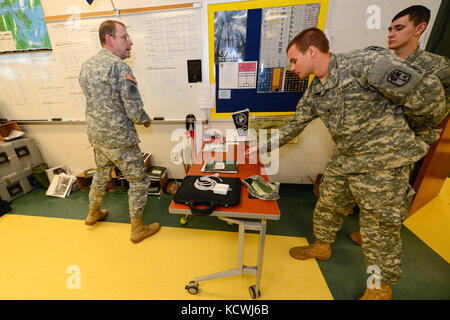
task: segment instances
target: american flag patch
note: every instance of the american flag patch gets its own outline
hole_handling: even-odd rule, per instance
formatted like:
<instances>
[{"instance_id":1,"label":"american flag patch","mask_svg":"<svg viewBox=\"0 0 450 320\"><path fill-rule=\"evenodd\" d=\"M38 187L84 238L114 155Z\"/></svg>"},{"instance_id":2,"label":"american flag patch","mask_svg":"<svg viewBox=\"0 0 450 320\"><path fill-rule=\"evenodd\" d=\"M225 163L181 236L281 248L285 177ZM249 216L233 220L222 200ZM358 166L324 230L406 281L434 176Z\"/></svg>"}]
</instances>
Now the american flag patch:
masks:
<instances>
[{"instance_id":1,"label":"american flag patch","mask_svg":"<svg viewBox=\"0 0 450 320\"><path fill-rule=\"evenodd\" d=\"M137 83L136 79L129 73L127 73L126 76L127 79L135 83Z\"/></svg>"}]
</instances>

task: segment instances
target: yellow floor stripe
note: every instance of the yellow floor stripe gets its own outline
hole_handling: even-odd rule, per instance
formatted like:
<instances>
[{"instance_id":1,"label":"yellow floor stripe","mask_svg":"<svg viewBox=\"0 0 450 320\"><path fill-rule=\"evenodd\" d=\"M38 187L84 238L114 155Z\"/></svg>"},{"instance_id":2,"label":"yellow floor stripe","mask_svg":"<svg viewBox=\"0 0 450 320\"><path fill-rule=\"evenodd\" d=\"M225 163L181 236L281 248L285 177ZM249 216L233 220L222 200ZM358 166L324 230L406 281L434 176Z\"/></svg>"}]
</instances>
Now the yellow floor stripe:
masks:
<instances>
[{"instance_id":1,"label":"yellow floor stripe","mask_svg":"<svg viewBox=\"0 0 450 320\"><path fill-rule=\"evenodd\" d=\"M450 226L450 179L447 178L438 196L432 200L407 219L405 220L404 225L436 252L448 262L450 263L450 240L449 236Z\"/></svg>"},{"instance_id":2,"label":"yellow floor stripe","mask_svg":"<svg viewBox=\"0 0 450 320\"><path fill-rule=\"evenodd\" d=\"M102 222L91 227L84 225L84 221L66 219L13 215L7 214L0 218L0 299L182 299L197 300L220 299L251 299L247 288L254 283L254 275L237 276L200 282L200 293L191 296L183 287L195 277L235 268L237 263L237 232L199 230L169 227L163 227L158 234L138 244L131 243L129 239L130 224ZM261 288L262 299L333 299L315 260L299 261L290 258L288 251L292 246L308 244L305 238L267 235L266 241ZM246 234L246 249L244 262L247 266L256 264L258 234Z\"/></svg>"}]
</instances>

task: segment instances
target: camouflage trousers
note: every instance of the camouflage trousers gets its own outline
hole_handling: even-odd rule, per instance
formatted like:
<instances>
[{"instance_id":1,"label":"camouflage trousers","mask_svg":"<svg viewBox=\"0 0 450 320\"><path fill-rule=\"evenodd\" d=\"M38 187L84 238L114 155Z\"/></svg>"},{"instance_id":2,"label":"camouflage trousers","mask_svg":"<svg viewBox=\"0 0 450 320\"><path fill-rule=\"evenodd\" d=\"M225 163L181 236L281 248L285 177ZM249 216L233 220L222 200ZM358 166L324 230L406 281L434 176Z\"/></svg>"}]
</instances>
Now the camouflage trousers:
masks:
<instances>
[{"instance_id":1,"label":"camouflage trousers","mask_svg":"<svg viewBox=\"0 0 450 320\"><path fill-rule=\"evenodd\" d=\"M139 146L135 146L127 148L106 148L94 146L94 155L97 167L93 179L90 189L89 198L90 205L95 206L100 206L103 200L106 190L108 184L111 179L111 171L116 165L129 183L128 199L129 203L129 213L131 218L137 218L141 217L147 202L148 192L148 187L150 183L149 177L146 174L146 169Z\"/></svg>"},{"instance_id":2,"label":"camouflage trousers","mask_svg":"<svg viewBox=\"0 0 450 320\"><path fill-rule=\"evenodd\" d=\"M395 284L402 276L401 259L402 244L400 233L402 223L406 217L414 194L414 190L409 183L410 172L412 165L366 173L344 173L341 166L330 162L327 166L320 188L320 197L315 208L313 218L313 229L315 238L328 243L334 242L337 233L341 228L345 217L352 212L355 205L359 205L360 211L359 221L362 240L362 248L365 260L366 266L376 266L380 269L381 282L390 285Z\"/></svg>"}]
</instances>

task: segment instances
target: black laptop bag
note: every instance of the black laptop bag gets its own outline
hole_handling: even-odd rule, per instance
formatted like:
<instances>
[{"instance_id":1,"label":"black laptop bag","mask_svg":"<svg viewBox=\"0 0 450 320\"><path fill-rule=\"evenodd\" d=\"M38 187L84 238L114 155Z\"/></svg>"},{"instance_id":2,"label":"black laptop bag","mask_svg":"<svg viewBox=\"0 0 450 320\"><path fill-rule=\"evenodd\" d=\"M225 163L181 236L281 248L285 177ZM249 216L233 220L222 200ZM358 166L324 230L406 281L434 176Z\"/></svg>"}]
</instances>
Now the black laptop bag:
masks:
<instances>
[{"instance_id":1,"label":"black laptop bag","mask_svg":"<svg viewBox=\"0 0 450 320\"><path fill-rule=\"evenodd\" d=\"M217 183L228 184L229 188L228 193L225 195L215 193L211 190L200 190L195 187L195 183L197 179L205 176L186 176L183 181L180 187L174 196L174 200L176 203L185 204L189 206L192 214L197 215L210 215L216 208L221 206L228 207L237 205L240 201L241 185L241 180L238 178L227 177L207 176L208 177L216 181ZM198 208L197 205L206 205L206 208Z\"/></svg>"}]
</instances>

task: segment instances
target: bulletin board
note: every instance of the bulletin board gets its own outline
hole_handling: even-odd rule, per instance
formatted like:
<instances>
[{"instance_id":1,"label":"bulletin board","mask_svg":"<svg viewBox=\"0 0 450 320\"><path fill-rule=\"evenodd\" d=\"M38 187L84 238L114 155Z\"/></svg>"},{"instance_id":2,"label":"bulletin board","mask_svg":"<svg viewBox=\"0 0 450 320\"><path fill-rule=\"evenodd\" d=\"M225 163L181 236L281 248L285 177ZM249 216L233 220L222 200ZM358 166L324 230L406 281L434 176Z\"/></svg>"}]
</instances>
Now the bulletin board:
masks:
<instances>
[{"instance_id":1,"label":"bulletin board","mask_svg":"<svg viewBox=\"0 0 450 320\"><path fill-rule=\"evenodd\" d=\"M213 4L208 5L208 24L209 66L210 83L215 83L216 103L215 109L211 110L211 119L230 119L233 112L248 108L252 115L264 116L289 115L294 113L298 101L307 87L310 80L300 80L297 75L289 70L289 63L286 53L287 45L298 33L307 28L314 27L324 30L328 5L328 0L272 1L260 0Z\"/></svg>"}]
</instances>

